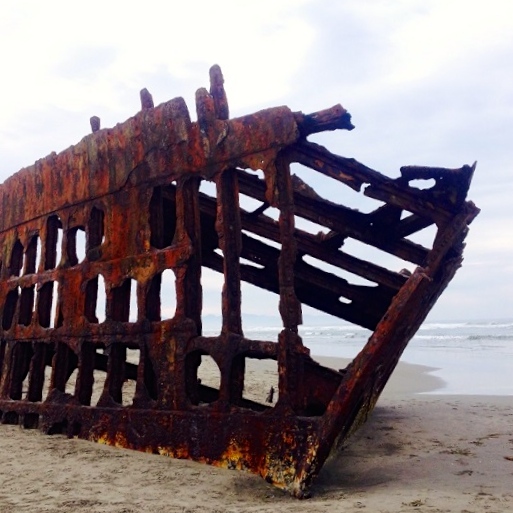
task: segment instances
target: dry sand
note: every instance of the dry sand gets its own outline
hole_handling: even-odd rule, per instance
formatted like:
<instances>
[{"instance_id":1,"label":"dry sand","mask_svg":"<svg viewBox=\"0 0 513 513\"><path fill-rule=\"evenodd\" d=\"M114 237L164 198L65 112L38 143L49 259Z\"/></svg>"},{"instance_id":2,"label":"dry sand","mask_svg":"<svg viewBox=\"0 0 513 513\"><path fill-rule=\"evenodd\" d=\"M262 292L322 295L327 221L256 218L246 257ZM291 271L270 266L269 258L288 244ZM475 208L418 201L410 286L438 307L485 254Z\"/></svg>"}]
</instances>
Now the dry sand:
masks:
<instances>
[{"instance_id":1,"label":"dry sand","mask_svg":"<svg viewBox=\"0 0 513 513\"><path fill-rule=\"evenodd\" d=\"M345 450L331 456L314 484L311 499L299 501L268 485L259 477L246 473L215 468L195 463L104 446L58 435L50 436L8 425L0 426L0 513L22 512L153 513L190 512L339 512L441 512L474 513L513 512L513 397L453 396L421 394L436 389L440 384L439 379L429 375L424 367L400 364L367 424L353 437ZM251 370L255 393L273 379L272 367ZM325 360L336 368L344 367L344 363L335 359Z\"/></svg>"}]
</instances>

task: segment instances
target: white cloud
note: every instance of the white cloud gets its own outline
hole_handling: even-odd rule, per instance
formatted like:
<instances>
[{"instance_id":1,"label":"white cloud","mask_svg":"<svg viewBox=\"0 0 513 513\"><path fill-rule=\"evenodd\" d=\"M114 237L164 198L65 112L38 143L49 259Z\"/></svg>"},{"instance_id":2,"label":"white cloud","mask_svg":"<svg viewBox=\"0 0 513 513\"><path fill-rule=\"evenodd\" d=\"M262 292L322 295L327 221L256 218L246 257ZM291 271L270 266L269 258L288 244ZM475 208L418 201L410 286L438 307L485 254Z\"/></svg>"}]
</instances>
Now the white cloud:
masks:
<instances>
[{"instance_id":1,"label":"white cloud","mask_svg":"<svg viewBox=\"0 0 513 513\"><path fill-rule=\"evenodd\" d=\"M436 74L446 73L450 76L460 67L461 63L481 56L494 47L511 43L511 15L509 2L500 1L482 2L472 2L457 0L431 1L423 11L419 11L411 18L405 13L402 24L391 34L392 51L389 55L388 61L391 67L388 80L403 87L408 83L432 77Z\"/></svg>"},{"instance_id":2,"label":"white cloud","mask_svg":"<svg viewBox=\"0 0 513 513\"><path fill-rule=\"evenodd\" d=\"M479 160L470 196L483 211L471 228L465 263L456 280L456 287L475 287L473 271L495 273L485 263L504 269L511 258L510 162L513 125L513 67L513 25L509 0L473 2L458 0L393 0L318 2L310 0L263 0L257 3L230 0L166 3L150 0L143 3L91 0L80 9L73 2L22 0L0 4L0 64L4 73L0 89L0 171L1 179L53 150L59 151L76 142L89 131L89 116L100 115L104 127L126 119L139 109L138 90L147 86L158 104L175 96L184 96L194 117L193 93L199 86L208 86L208 67L217 62L223 69L232 115L244 114L261 107L284 103L308 113L341 102L353 115L357 131L330 135L323 139L329 148L394 176L402 164L421 164L453 167ZM214 301L219 301L219 277L204 282L206 294L216 290ZM491 313L506 300L489 293L490 303L481 309ZM268 301L256 297L250 308L267 308Z\"/></svg>"},{"instance_id":3,"label":"white cloud","mask_svg":"<svg viewBox=\"0 0 513 513\"><path fill-rule=\"evenodd\" d=\"M291 86L290 77L300 66L311 36L307 22L296 14L305 1L295 2L284 0L249 3L228 0L216 2L198 1L178 4L147 1L143 4L91 0L81 12L74 3L56 1L42 2L26 1L3 8L4 19L0 27L0 45L5 49L1 55L2 68L9 71L9 80L4 82L0 106L5 117L14 119L22 108L29 109L48 104L74 110L82 107L94 99L121 108L116 92L121 83L140 90L139 77L156 72L163 67L169 74L182 80L190 79L196 72L198 62L205 71L211 65L218 62L224 67L234 93L236 106L256 102L264 102L286 94ZM97 67L102 60L105 64L102 68Z\"/></svg>"}]
</instances>

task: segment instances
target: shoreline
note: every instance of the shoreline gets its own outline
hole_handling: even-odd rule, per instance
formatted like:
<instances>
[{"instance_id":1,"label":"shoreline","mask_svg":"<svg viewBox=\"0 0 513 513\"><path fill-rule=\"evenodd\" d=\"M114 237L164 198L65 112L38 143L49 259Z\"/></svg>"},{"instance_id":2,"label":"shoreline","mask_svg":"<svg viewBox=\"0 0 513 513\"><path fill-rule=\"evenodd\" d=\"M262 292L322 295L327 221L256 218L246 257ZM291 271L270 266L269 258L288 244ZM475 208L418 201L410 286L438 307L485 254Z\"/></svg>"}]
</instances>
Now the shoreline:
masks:
<instances>
[{"instance_id":1,"label":"shoreline","mask_svg":"<svg viewBox=\"0 0 513 513\"><path fill-rule=\"evenodd\" d=\"M55 435L47 436L36 430L24 430L16 426L0 425L0 512L93 513L175 513L236 512L271 513L278 508L284 513L356 512L363 511L385 513L408 512L513 512L513 404L509 396L468 396L432 394L443 381L429 374L433 368L400 362L366 424L355 433L345 448L332 453L312 487L312 498L300 501L272 487L259 477L248 473L218 468L185 460L177 460ZM252 369L256 392L261 393L273 378L273 365L264 361L268 368ZM343 368L345 360L328 358L331 367ZM314 358L321 363L329 363L323 358Z\"/></svg>"},{"instance_id":2,"label":"shoreline","mask_svg":"<svg viewBox=\"0 0 513 513\"><path fill-rule=\"evenodd\" d=\"M446 384L444 380L429 373L439 370L437 368L428 366L399 361L396 368L392 374L381 395L380 399L417 394L429 393L443 388ZM344 368L352 360L343 358L333 357L317 356L313 355L312 358L324 366L339 369Z\"/></svg>"}]
</instances>

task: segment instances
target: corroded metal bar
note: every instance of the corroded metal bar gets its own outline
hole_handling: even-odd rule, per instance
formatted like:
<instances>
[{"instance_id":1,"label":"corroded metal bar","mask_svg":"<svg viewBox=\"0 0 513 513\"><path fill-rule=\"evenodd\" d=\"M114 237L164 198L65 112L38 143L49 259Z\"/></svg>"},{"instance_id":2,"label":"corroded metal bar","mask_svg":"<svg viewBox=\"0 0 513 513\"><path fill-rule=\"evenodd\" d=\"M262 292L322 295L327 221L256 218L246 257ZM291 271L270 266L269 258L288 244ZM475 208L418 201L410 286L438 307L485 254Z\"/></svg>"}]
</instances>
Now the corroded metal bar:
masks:
<instances>
[{"instance_id":1,"label":"corroded metal bar","mask_svg":"<svg viewBox=\"0 0 513 513\"><path fill-rule=\"evenodd\" d=\"M222 296L223 332L230 333L242 334L241 295L240 272L239 267L241 248L241 226L238 196L238 183L236 170L228 169L219 176L217 183L217 205L218 213L216 221L216 228L218 235L219 246L223 253L223 273L226 278L223 288Z\"/></svg>"}]
</instances>

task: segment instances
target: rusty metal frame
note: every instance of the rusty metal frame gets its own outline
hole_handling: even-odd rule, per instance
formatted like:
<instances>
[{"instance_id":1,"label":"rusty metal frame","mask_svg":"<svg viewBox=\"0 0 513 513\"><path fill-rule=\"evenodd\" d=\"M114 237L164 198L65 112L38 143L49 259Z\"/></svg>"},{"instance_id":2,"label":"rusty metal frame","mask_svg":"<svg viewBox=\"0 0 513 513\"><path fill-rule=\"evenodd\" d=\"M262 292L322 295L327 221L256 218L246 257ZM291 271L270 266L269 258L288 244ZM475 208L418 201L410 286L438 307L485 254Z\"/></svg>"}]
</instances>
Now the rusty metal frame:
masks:
<instances>
[{"instance_id":1,"label":"rusty metal frame","mask_svg":"<svg viewBox=\"0 0 513 513\"><path fill-rule=\"evenodd\" d=\"M300 498L305 495L333 446L342 443L369 414L407 344L460 265L467 226L480 211L465 199L475 165L454 169L403 167L399 178L392 179L352 159L341 157L306 139L320 131L353 128L349 115L340 105L308 116L281 106L230 120L221 70L215 65L210 71L211 90L199 89L196 96L197 121L193 123L181 97L155 107L148 91L141 91L142 111L112 129L100 129L99 118L91 118L93 133L60 154L52 154L15 174L0 186L0 209L1 421L119 446L251 471ZM313 361L298 332L302 303L373 331L366 345L347 368L337 372ZM250 340L244 336L241 313L241 280L278 294L283 327L276 342ZM382 206L367 214L324 199L290 171L296 163L332 179L333 186L355 191L382 202ZM276 404L247 400L243 395L246 359L276 360L279 378ZM223 273L222 330L218 337L202 336L202 266ZM352 238L417 266L411 274L344 252L344 243ZM175 273L176 311L172 319L162 319L160 281L165 270ZM218 391L199 382L197 372L203 355L211 355L221 375ZM371 286L356 285L304 260L306 255L371 281ZM411 241L411 236L430 226L437 228L430 248ZM99 322L97 308L100 276L106 285L106 319ZM137 322L128 322L132 279L137 286ZM305 219L329 229L317 235L301 228L296 219ZM86 258L77 257L77 232L86 233ZM252 212L240 207L240 193L260 202ZM215 182L216 198L200 192L201 181ZM99 399L91 400L98 372L105 378ZM135 393L128 404L122 390L126 381L135 382ZM127 362L127 350L138 350L139 362ZM278 221L265 213L271 206L279 210ZM65 386L74 372L77 377L73 391ZM435 184L420 190L415 183L430 180Z\"/></svg>"}]
</instances>

